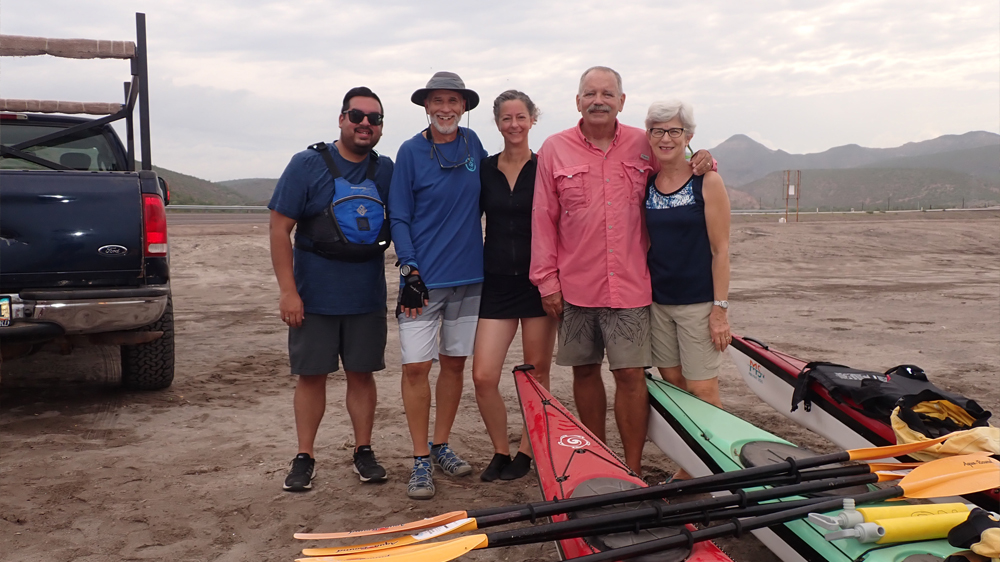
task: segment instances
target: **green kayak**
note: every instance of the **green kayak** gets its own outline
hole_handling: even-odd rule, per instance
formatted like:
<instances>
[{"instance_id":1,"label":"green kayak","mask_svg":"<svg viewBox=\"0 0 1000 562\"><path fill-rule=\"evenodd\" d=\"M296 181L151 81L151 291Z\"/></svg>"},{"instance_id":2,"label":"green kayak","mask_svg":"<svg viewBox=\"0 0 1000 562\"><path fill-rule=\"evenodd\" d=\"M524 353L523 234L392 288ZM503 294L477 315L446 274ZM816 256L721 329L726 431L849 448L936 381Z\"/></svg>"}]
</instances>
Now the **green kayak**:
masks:
<instances>
[{"instance_id":1,"label":"green kayak","mask_svg":"<svg viewBox=\"0 0 1000 562\"><path fill-rule=\"evenodd\" d=\"M740 418L701 400L661 379L646 375L650 402L649 439L662 451L692 476L698 477L781 461L789 457L803 458L814 454L755 426ZM784 524L753 531L754 535L777 556L786 562L930 562L944 559L962 549L951 546L943 539L891 544L864 543L852 538L827 541L824 536L831 532L806 520L797 520Z\"/></svg>"}]
</instances>

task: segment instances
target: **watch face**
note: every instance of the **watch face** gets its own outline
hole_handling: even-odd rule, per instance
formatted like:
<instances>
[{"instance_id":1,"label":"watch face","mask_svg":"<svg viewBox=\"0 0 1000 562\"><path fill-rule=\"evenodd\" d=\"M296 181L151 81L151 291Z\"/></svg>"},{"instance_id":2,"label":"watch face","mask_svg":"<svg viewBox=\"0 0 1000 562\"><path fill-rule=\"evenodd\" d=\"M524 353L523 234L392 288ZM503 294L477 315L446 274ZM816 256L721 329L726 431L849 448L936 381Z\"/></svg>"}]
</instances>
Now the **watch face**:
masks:
<instances>
[{"instance_id":1,"label":"watch face","mask_svg":"<svg viewBox=\"0 0 1000 562\"><path fill-rule=\"evenodd\" d=\"M409 276L412 271L412 267L408 265L402 265L400 268L400 274L404 277L405 277Z\"/></svg>"}]
</instances>

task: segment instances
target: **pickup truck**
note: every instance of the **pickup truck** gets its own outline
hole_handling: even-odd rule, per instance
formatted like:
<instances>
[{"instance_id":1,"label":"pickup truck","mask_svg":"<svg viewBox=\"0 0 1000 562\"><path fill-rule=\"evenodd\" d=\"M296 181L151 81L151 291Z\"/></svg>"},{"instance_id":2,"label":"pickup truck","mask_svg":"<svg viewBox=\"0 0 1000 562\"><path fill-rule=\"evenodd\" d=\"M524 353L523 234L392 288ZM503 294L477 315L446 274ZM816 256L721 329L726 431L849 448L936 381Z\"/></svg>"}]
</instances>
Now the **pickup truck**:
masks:
<instances>
[{"instance_id":1,"label":"pickup truck","mask_svg":"<svg viewBox=\"0 0 1000 562\"><path fill-rule=\"evenodd\" d=\"M137 14L137 42L38 38L14 36L0 36L0 55L22 56L44 54L74 58L122 58L131 60L131 80L125 83L125 103L90 103L0 99L0 353L5 363L55 343L63 353L85 345L120 345L122 386L129 389L151 390L169 387L174 377L174 333L165 206L170 200L166 185L151 169L150 154L144 14ZM132 115L138 102L143 169L136 170ZM120 119L126 120L127 144L123 144L110 123ZM99 118L76 116L80 114L105 115Z\"/></svg>"}]
</instances>

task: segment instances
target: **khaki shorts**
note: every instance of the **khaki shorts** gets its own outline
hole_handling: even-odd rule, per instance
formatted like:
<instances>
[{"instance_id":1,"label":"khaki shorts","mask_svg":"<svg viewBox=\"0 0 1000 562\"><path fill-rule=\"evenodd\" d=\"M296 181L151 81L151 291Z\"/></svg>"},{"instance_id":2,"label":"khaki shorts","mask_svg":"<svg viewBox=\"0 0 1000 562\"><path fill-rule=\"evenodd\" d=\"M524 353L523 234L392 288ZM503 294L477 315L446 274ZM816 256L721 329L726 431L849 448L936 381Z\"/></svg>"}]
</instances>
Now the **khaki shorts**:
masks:
<instances>
[{"instance_id":1,"label":"khaki shorts","mask_svg":"<svg viewBox=\"0 0 1000 562\"><path fill-rule=\"evenodd\" d=\"M709 380L718 376L718 372L721 365L722 353L718 351L712 341L709 326L709 317L714 303L707 302L687 305L668 305L652 304L650 315L653 365L662 368L681 366L684 378L688 380Z\"/></svg>"},{"instance_id":2,"label":"khaki shorts","mask_svg":"<svg viewBox=\"0 0 1000 562\"><path fill-rule=\"evenodd\" d=\"M629 368L644 368L650 366L650 338L649 307L621 309L580 307L565 302L563 318L558 331L559 347L555 362L562 366L578 366L602 363L606 348L610 370Z\"/></svg>"}]
</instances>

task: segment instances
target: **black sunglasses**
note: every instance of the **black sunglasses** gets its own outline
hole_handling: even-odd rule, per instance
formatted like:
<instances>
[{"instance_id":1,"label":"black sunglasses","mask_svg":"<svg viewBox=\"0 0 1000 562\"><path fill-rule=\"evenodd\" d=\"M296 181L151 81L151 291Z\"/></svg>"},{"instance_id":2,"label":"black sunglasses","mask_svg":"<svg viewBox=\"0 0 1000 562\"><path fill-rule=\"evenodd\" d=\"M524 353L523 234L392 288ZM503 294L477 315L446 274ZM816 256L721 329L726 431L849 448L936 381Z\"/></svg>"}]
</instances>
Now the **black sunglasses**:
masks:
<instances>
[{"instance_id":1,"label":"black sunglasses","mask_svg":"<svg viewBox=\"0 0 1000 562\"><path fill-rule=\"evenodd\" d=\"M342 112L342 114L347 115L351 123L356 124L360 124L366 116L367 117L369 124L373 126L378 126L382 125L384 116L382 114L374 112L370 113L366 113L358 109L351 109Z\"/></svg>"}]
</instances>

